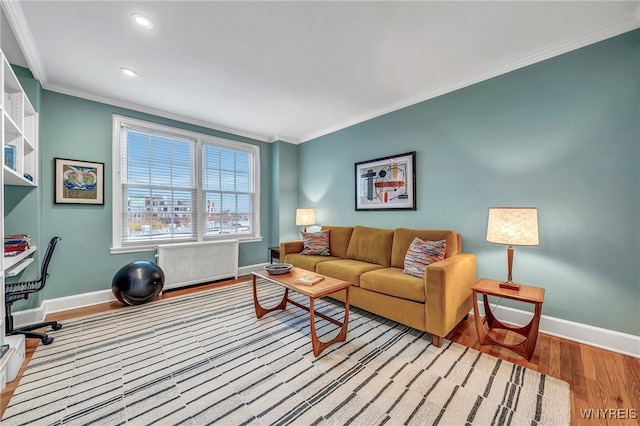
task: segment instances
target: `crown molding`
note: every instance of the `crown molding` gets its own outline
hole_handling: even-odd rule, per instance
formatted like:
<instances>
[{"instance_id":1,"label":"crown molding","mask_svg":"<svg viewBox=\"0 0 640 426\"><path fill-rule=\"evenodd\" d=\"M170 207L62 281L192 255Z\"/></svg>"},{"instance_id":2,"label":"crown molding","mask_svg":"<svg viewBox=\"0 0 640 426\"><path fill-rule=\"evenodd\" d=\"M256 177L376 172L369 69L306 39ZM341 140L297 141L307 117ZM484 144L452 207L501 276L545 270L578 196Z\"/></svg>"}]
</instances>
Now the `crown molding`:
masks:
<instances>
[{"instance_id":1,"label":"crown molding","mask_svg":"<svg viewBox=\"0 0 640 426\"><path fill-rule=\"evenodd\" d=\"M47 77L37 48L33 39L32 34L21 7L19 1L0 0L0 3L4 11L8 21L13 31L20 48L29 66L31 72L38 81L42 84L47 83Z\"/></svg>"},{"instance_id":2,"label":"crown molding","mask_svg":"<svg viewBox=\"0 0 640 426\"><path fill-rule=\"evenodd\" d=\"M300 138L300 144L366 121L416 104L463 88L516 70L569 52L619 35L640 28L640 6L635 17L628 18L618 23L557 45L551 48L545 49L498 67L483 71L465 79L449 83L430 91L424 92L391 105L360 116L319 132L306 135Z\"/></svg>"},{"instance_id":3,"label":"crown molding","mask_svg":"<svg viewBox=\"0 0 640 426\"><path fill-rule=\"evenodd\" d=\"M300 140L296 138L279 135L274 135L276 136L271 137L269 141L271 143L279 141L285 142L296 145L301 143L301 141Z\"/></svg>"},{"instance_id":4,"label":"crown molding","mask_svg":"<svg viewBox=\"0 0 640 426\"><path fill-rule=\"evenodd\" d=\"M72 90L54 85L48 85L42 84L43 88L47 90L92 101L93 101L148 114L185 123L194 125L209 129L226 133L233 135L269 143L273 142L273 138L269 136L254 133L228 127L215 123L177 114L130 102L104 96Z\"/></svg>"}]
</instances>

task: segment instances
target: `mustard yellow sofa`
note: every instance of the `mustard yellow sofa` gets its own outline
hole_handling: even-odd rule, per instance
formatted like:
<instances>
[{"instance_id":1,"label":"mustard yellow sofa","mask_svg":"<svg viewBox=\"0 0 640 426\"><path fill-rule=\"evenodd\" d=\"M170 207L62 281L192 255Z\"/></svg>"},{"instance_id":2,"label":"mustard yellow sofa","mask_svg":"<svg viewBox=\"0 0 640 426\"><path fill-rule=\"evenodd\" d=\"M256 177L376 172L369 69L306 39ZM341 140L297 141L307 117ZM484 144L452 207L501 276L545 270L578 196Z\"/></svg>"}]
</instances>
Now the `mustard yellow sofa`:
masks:
<instances>
[{"instance_id":1,"label":"mustard yellow sofa","mask_svg":"<svg viewBox=\"0 0 640 426\"><path fill-rule=\"evenodd\" d=\"M449 230L420 230L401 228L392 230L359 226L352 227L336 226L322 226L322 231L329 231L330 256L310 255L301 254L303 247L303 240L282 242L280 246L280 259L297 267L352 283L350 301L352 305L419 330L432 334L432 344L441 347L443 337L453 330L472 308L472 287L476 281L476 258L474 254L462 253L462 239L460 234ZM403 270L406 252L415 237L428 241L446 240L446 249L444 259L427 266L424 279L405 274ZM332 296L344 302L347 293L343 291Z\"/></svg>"}]
</instances>

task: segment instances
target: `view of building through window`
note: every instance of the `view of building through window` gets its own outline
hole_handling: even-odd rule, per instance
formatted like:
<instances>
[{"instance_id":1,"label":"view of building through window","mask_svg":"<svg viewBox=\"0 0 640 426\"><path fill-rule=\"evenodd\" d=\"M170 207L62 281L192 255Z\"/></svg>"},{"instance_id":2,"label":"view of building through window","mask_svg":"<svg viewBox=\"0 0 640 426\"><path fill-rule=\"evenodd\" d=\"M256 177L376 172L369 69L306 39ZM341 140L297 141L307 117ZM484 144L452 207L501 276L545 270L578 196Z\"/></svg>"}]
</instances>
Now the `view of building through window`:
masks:
<instances>
[{"instance_id":1,"label":"view of building through window","mask_svg":"<svg viewBox=\"0 0 640 426\"><path fill-rule=\"evenodd\" d=\"M148 127L135 120L131 120L121 117L120 154L122 160L119 187L121 191L121 243L128 244L162 240L196 240L224 235L245 236L255 236L256 190L256 155L258 148L251 145L181 131L177 128L171 131L149 122Z\"/></svg>"},{"instance_id":2,"label":"view of building through window","mask_svg":"<svg viewBox=\"0 0 640 426\"><path fill-rule=\"evenodd\" d=\"M154 236L171 237L196 235L196 230L194 216L197 212L195 168L195 155L196 141L192 139L184 139L143 129L133 128L126 128L126 137L123 141L123 157L126 163L123 175L123 196L127 206L126 217L127 226L125 240L148 239Z\"/></svg>"},{"instance_id":3,"label":"view of building through window","mask_svg":"<svg viewBox=\"0 0 640 426\"><path fill-rule=\"evenodd\" d=\"M203 158L203 188L205 192L206 213L206 231L207 235L223 233L251 233L252 194L250 172L253 164L250 153L229 150L210 145L204 145Z\"/></svg>"}]
</instances>

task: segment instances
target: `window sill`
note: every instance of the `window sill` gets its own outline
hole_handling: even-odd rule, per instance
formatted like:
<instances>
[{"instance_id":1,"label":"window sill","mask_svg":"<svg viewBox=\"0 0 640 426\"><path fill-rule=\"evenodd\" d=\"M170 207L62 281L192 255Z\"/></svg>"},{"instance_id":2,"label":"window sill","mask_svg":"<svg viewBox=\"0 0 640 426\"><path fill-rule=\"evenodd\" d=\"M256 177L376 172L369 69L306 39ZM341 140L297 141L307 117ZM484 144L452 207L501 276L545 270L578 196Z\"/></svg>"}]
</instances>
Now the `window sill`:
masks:
<instances>
[{"instance_id":1,"label":"window sill","mask_svg":"<svg viewBox=\"0 0 640 426\"><path fill-rule=\"evenodd\" d=\"M156 252L156 246L162 244L162 245L171 244L171 243L166 241L160 242L160 240L157 244L139 245L135 246L115 247L110 247L110 254L125 254L129 253L150 252ZM238 237L232 238L238 240L240 244L244 243L261 242L263 239L262 235L257 237ZM218 238L208 238L201 242L211 242L222 239ZM183 243L181 244L188 243L188 241L175 241L176 244ZM192 241L193 244L197 244L199 242ZM224 240L229 239L230 235Z\"/></svg>"}]
</instances>

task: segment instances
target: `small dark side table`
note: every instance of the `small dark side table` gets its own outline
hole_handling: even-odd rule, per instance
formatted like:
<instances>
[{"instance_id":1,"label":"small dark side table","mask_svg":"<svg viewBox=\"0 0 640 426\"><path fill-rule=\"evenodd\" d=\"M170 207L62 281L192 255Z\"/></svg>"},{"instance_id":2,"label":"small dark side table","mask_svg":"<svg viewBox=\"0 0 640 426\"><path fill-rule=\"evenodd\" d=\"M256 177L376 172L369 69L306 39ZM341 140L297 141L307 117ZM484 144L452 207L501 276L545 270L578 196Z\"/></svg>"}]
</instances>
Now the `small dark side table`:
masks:
<instances>
[{"instance_id":1,"label":"small dark side table","mask_svg":"<svg viewBox=\"0 0 640 426\"><path fill-rule=\"evenodd\" d=\"M273 247L269 247L268 249L270 261L271 264L273 264L273 260L276 259L280 260L280 248L279 246L275 246Z\"/></svg>"}]
</instances>

